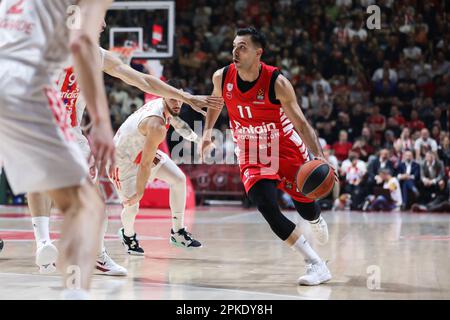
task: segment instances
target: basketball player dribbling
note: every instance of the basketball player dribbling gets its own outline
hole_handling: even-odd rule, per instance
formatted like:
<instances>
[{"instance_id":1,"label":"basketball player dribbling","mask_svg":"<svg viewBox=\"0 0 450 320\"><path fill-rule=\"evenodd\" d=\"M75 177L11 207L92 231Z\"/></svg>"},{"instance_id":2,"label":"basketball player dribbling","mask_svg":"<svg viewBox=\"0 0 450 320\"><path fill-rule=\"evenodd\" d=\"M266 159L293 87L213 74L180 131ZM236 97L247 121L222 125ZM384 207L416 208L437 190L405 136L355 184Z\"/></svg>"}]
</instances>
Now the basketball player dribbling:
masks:
<instances>
[{"instance_id":1,"label":"basketball player dribbling","mask_svg":"<svg viewBox=\"0 0 450 320\"><path fill-rule=\"evenodd\" d=\"M144 91L156 95L175 98L184 101L198 111L202 112L201 107L210 107L221 108L223 103L222 98L205 96L195 96L172 87L155 77L136 71L122 61L109 51L99 48L101 67L104 72ZM41 273L51 273L56 269L54 265L57 257L57 249L51 242L49 230L49 220L51 205L51 199L43 193L28 193L28 203L31 214L37 248L36 253L36 262ZM71 126L76 139L86 159L90 157L91 152L87 138L82 133L81 124L86 103L77 84L76 77L70 62L61 73L58 80L58 84L62 99L69 115ZM127 273L126 269L114 262L109 256L106 251L103 240L107 230L107 220L106 218L102 228L102 241L96 261L96 268L99 273L106 275L121 276ZM99 186L95 168L91 168L93 182ZM177 123L183 126L180 118ZM106 27L105 22L102 29Z\"/></svg>"},{"instance_id":2,"label":"basketball player dribbling","mask_svg":"<svg viewBox=\"0 0 450 320\"><path fill-rule=\"evenodd\" d=\"M4 0L0 4L0 153L3 159L6 174L14 194L29 192L46 192L64 215L59 246L60 252L58 265L64 276L64 298L79 299L87 298L96 255L100 244L99 237L101 225L104 219L104 205L88 176L88 165L69 128L67 114L53 81L71 51L80 86L83 91L92 121L91 146L98 167L103 167L106 161L115 162L112 131L98 53L98 37L105 14L112 0L42 0L38 1ZM66 20L68 10L71 5L78 5L78 23L70 24Z\"/></svg>"},{"instance_id":3,"label":"basketball player dribbling","mask_svg":"<svg viewBox=\"0 0 450 320\"><path fill-rule=\"evenodd\" d=\"M257 207L269 224L274 233L289 246L302 254L306 263L306 274L297 279L300 285L317 285L331 280L331 274L325 263L311 247L296 225L282 214L277 202L277 187L292 196L297 212L308 221L318 242L324 245L328 240L328 228L317 203L304 197L297 189L295 179L297 171L301 164L311 159L308 150L316 157L324 158L318 139L299 107L292 85L277 69L260 62L265 46L265 37L253 28L239 29L233 43L233 63L215 72L213 76L214 95L223 97L229 116L243 183L250 199ZM208 109L202 144L202 156L214 146L211 140L211 131L221 112ZM260 154L263 149L264 155Z\"/></svg>"},{"instance_id":4,"label":"basketball player dribbling","mask_svg":"<svg viewBox=\"0 0 450 320\"><path fill-rule=\"evenodd\" d=\"M139 210L139 203L144 193L146 185L156 179L166 182L170 188L170 207L172 215L172 228L170 232L170 241L172 245L188 249L198 248L202 246L200 242L194 239L184 226L184 216L186 200L186 178L184 174L171 158L157 148L164 141L167 131L171 125L185 138L192 141L198 142L196 135L187 125L181 126L177 120L183 102L174 99L160 98L149 102L135 112L121 125L114 138L117 159L116 166L109 169L110 179L114 185L123 206L121 217L123 226L118 233L129 255L144 255L144 250L140 247L134 227L136 216ZM175 87L179 88L179 81L169 79L168 83Z\"/></svg>"}]
</instances>

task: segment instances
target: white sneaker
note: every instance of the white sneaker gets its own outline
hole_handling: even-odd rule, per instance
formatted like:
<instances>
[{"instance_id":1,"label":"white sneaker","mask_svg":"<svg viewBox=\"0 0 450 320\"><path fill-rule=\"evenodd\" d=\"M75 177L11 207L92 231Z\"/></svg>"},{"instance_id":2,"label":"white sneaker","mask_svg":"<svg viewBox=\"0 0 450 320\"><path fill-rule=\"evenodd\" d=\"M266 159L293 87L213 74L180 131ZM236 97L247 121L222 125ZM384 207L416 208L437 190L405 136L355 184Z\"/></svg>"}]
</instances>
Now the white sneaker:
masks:
<instances>
[{"instance_id":1,"label":"white sneaker","mask_svg":"<svg viewBox=\"0 0 450 320\"><path fill-rule=\"evenodd\" d=\"M331 274L324 261L313 264L306 264L306 274L302 276L298 279L298 284L303 285L312 286L327 282L332 278Z\"/></svg>"},{"instance_id":2,"label":"white sneaker","mask_svg":"<svg viewBox=\"0 0 450 320\"><path fill-rule=\"evenodd\" d=\"M39 266L39 272L42 274L50 274L55 272L56 270L56 264L54 263L51 264Z\"/></svg>"},{"instance_id":3,"label":"white sneaker","mask_svg":"<svg viewBox=\"0 0 450 320\"><path fill-rule=\"evenodd\" d=\"M322 216L320 216L317 223L310 223L311 228L314 234L315 238L320 245L324 245L328 242L329 238L329 236L327 224L325 220L324 220Z\"/></svg>"},{"instance_id":4,"label":"white sneaker","mask_svg":"<svg viewBox=\"0 0 450 320\"><path fill-rule=\"evenodd\" d=\"M119 265L110 257L109 256L106 251L104 251L97 257L96 264L96 268L101 274L113 276L126 276L127 274L127 269Z\"/></svg>"},{"instance_id":5,"label":"white sneaker","mask_svg":"<svg viewBox=\"0 0 450 320\"><path fill-rule=\"evenodd\" d=\"M36 258L35 263L39 268L40 272L46 274L54 272L56 269L55 265L58 255L58 250L51 242L47 240L48 241L43 241L39 243L36 252Z\"/></svg>"}]
</instances>

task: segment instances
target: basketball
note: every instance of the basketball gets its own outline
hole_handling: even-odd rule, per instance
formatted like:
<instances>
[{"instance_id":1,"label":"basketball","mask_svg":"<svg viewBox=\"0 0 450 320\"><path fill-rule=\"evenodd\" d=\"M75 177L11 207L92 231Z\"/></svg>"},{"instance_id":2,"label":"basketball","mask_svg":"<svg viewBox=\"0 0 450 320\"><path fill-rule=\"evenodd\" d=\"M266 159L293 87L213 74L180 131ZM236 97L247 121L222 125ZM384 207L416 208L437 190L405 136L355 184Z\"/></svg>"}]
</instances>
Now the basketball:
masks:
<instances>
[{"instance_id":1,"label":"basketball","mask_svg":"<svg viewBox=\"0 0 450 320\"><path fill-rule=\"evenodd\" d=\"M322 160L317 159L315 160L309 161L302 165L299 169L296 176L296 180L299 191L306 197L314 200L323 198L327 196L333 188L335 180L334 170L329 164Z\"/></svg>"}]
</instances>

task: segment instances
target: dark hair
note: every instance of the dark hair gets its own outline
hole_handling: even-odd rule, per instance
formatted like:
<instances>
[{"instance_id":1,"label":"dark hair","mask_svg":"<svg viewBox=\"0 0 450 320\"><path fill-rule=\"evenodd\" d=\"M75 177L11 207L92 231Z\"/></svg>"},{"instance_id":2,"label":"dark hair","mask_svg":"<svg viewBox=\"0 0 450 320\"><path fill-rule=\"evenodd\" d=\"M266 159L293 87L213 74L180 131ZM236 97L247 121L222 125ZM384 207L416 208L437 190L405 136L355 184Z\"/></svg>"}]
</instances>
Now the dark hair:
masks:
<instances>
[{"instance_id":1,"label":"dark hair","mask_svg":"<svg viewBox=\"0 0 450 320\"><path fill-rule=\"evenodd\" d=\"M173 78L175 79L170 79L166 81L166 85L167 84L177 89L181 89L182 88L181 81L179 79Z\"/></svg>"},{"instance_id":2,"label":"dark hair","mask_svg":"<svg viewBox=\"0 0 450 320\"><path fill-rule=\"evenodd\" d=\"M237 36L244 36L248 35L250 36L252 41L256 46L260 47L264 50L266 46L266 39L265 35L257 30L253 27L250 27L246 28L242 28L237 30Z\"/></svg>"}]
</instances>

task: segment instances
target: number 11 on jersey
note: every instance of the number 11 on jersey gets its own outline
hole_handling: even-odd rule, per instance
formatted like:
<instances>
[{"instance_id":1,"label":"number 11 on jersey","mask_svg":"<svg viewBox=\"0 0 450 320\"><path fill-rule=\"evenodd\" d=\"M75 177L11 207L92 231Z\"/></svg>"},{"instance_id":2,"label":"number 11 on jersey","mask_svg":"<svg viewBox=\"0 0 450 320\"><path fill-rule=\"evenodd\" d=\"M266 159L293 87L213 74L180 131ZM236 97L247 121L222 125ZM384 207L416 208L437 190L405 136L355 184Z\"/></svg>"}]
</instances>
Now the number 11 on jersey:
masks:
<instances>
[{"instance_id":1,"label":"number 11 on jersey","mask_svg":"<svg viewBox=\"0 0 450 320\"><path fill-rule=\"evenodd\" d=\"M246 118L251 119L252 117L252 115L250 107L248 106L242 107L244 106L239 105L236 107L238 107L241 119L242 118ZM247 116L247 118L244 114L244 109L246 110Z\"/></svg>"}]
</instances>

